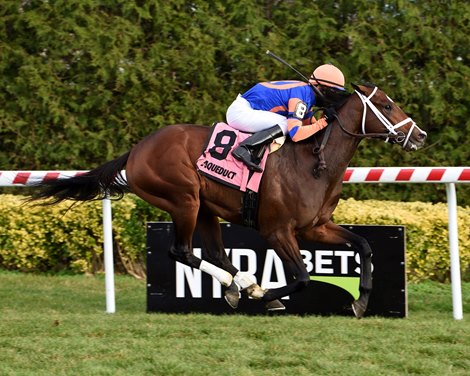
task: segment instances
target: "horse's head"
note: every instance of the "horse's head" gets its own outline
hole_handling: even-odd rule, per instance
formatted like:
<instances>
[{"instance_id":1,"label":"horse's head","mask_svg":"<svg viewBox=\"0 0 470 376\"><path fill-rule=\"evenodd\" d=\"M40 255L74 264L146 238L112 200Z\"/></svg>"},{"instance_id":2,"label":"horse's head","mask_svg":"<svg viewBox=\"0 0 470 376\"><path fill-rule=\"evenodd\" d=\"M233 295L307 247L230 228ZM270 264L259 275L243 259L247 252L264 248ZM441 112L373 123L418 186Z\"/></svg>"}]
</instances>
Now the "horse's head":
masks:
<instances>
[{"instance_id":1,"label":"horse's head","mask_svg":"<svg viewBox=\"0 0 470 376\"><path fill-rule=\"evenodd\" d=\"M361 126L363 135L367 136L384 138L387 142L399 144L407 151L411 151L416 150L424 145L427 133L420 129L412 119L405 114L403 110L399 107L382 91L375 86L353 85L355 92L359 97L363 105L363 110Z\"/></svg>"}]
</instances>

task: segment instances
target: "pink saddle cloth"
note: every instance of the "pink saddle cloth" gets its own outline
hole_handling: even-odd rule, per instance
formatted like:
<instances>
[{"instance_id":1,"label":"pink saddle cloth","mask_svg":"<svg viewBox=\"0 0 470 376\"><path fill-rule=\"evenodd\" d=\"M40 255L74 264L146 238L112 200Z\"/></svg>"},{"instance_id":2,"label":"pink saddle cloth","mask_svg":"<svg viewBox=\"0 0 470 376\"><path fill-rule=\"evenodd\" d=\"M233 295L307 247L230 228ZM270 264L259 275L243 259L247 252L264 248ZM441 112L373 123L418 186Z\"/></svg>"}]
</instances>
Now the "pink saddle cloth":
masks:
<instances>
[{"instance_id":1,"label":"pink saddle cloth","mask_svg":"<svg viewBox=\"0 0 470 376\"><path fill-rule=\"evenodd\" d=\"M258 191L263 172L253 172L242 162L237 160L232 156L231 151L235 148L244 140L252 134L245 133L232 128L226 124L221 122L214 125L209 141L204 151L197 161L197 168L200 173L212 179L244 192L248 189L257 193ZM260 167L264 169L269 152L269 148L266 148L260 163Z\"/></svg>"}]
</instances>

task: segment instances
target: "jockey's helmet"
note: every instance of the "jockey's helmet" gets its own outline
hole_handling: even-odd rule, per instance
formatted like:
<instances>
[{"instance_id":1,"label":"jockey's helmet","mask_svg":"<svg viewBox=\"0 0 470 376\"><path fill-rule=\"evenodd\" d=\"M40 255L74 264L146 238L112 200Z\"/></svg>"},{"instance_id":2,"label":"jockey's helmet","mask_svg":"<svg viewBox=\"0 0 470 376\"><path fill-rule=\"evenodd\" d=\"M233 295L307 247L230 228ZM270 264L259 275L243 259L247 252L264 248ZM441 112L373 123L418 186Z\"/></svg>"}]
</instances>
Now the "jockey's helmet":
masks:
<instances>
[{"instance_id":1,"label":"jockey's helmet","mask_svg":"<svg viewBox=\"0 0 470 376\"><path fill-rule=\"evenodd\" d=\"M333 87L340 89L344 89L345 80L344 76L340 69L331 64L324 64L316 68L312 74L311 79L309 80L312 84L316 85L320 84L321 85Z\"/></svg>"}]
</instances>

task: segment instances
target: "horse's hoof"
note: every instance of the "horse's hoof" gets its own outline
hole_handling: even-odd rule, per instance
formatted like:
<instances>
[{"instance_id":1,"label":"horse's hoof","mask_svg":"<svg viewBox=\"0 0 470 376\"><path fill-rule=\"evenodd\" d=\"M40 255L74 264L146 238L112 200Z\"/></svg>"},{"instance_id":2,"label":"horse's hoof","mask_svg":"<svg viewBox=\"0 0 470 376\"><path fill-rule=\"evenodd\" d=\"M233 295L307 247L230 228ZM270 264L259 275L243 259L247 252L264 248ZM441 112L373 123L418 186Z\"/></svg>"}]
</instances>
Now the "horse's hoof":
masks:
<instances>
[{"instance_id":1,"label":"horse's hoof","mask_svg":"<svg viewBox=\"0 0 470 376\"><path fill-rule=\"evenodd\" d=\"M238 307L239 299L238 293L236 294L230 293L226 293L224 296L225 299L231 308L235 309Z\"/></svg>"},{"instance_id":2,"label":"horse's hoof","mask_svg":"<svg viewBox=\"0 0 470 376\"><path fill-rule=\"evenodd\" d=\"M262 289L258 284L254 283L246 288L246 293L251 297L254 299L262 299L264 295L266 290Z\"/></svg>"},{"instance_id":3,"label":"horse's hoof","mask_svg":"<svg viewBox=\"0 0 470 376\"><path fill-rule=\"evenodd\" d=\"M231 308L235 309L238 307L239 299L240 301L240 296L238 286L234 283L236 282L232 282L232 283L225 291L224 296L226 301L230 306Z\"/></svg>"},{"instance_id":4,"label":"horse's hoof","mask_svg":"<svg viewBox=\"0 0 470 376\"><path fill-rule=\"evenodd\" d=\"M285 310L286 308L278 299L271 301L267 302L265 306L267 310L267 311L271 312L274 311L278 311Z\"/></svg>"},{"instance_id":5,"label":"horse's hoof","mask_svg":"<svg viewBox=\"0 0 470 376\"><path fill-rule=\"evenodd\" d=\"M364 317L365 312L367 308L367 306L362 303L358 300L354 300L356 301L353 301L352 306L353 311L356 317L356 318L360 319Z\"/></svg>"}]
</instances>

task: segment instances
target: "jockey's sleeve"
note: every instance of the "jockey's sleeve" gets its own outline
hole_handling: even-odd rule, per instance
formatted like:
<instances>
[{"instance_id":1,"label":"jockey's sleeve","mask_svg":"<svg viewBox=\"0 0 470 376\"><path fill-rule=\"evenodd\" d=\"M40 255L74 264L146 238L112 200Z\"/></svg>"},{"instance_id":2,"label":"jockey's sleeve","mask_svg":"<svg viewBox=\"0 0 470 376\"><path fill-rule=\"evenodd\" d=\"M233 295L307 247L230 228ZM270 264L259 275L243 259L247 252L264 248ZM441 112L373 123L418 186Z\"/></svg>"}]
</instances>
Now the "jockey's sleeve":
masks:
<instances>
[{"instance_id":1,"label":"jockey's sleeve","mask_svg":"<svg viewBox=\"0 0 470 376\"><path fill-rule=\"evenodd\" d=\"M291 98L288 103L288 116L287 127L290 138L295 142L303 140L307 138L327 126L327 121L323 119L316 120L313 116L311 118L312 124L304 125L306 117L311 114L305 102L298 98Z\"/></svg>"},{"instance_id":2,"label":"jockey's sleeve","mask_svg":"<svg viewBox=\"0 0 470 376\"><path fill-rule=\"evenodd\" d=\"M322 118L317 121L313 118L311 119L315 122L313 124L307 125L302 126L302 121L295 119L298 123L291 122L292 119L288 119L288 131L290 138L291 136L292 141L297 142L305 139L311 136L328 125L326 119Z\"/></svg>"}]
</instances>

